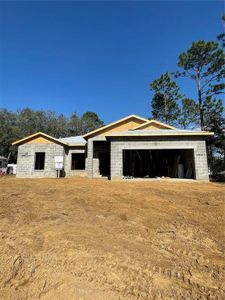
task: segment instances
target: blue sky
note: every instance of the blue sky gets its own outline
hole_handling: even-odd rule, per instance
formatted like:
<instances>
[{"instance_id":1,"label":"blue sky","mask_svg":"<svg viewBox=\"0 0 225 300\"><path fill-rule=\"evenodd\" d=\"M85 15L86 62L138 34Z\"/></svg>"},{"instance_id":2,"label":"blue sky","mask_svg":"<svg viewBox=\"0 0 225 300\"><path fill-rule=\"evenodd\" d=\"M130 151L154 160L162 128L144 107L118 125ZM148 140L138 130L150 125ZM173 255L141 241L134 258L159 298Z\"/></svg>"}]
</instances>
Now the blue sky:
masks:
<instances>
[{"instance_id":1,"label":"blue sky","mask_svg":"<svg viewBox=\"0 0 225 300\"><path fill-rule=\"evenodd\" d=\"M221 19L223 12L223 1L126 1L78 2L40 1L38 2L0 2L0 106L13 111L27 106L36 109L42 109L51 110L68 115L75 111L80 115L86 111L95 111L107 123L130 114L136 114L145 117L150 117L150 103L152 95L149 89L149 83L156 78L163 72L177 70L177 61L178 55L189 47L192 42L200 39L215 40L217 35L223 31ZM180 83L181 91L189 97L196 99L196 90L193 82L183 79Z\"/></svg>"}]
</instances>

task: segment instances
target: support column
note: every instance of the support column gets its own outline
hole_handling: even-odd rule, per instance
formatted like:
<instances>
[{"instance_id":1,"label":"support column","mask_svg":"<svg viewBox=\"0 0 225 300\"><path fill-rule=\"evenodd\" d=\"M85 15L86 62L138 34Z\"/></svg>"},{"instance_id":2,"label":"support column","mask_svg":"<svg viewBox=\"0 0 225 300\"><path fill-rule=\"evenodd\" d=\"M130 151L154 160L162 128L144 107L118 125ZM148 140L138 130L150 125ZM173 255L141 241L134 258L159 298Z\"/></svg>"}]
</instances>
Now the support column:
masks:
<instances>
[{"instance_id":1,"label":"support column","mask_svg":"<svg viewBox=\"0 0 225 300\"><path fill-rule=\"evenodd\" d=\"M93 177L93 139L89 139L87 145L87 173L88 177Z\"/></svg>"},{"instance_id":2,"label":"support column","mask_svg":"<svg viewBox=\"0 0 225 300\"><path fill-rule=\"evenodd\" d=\"M110 164L111 162L110 169L110 173L111 171L110 178L113 179L122 179L123 177L123 163L122 150L118 143L111 141L110 146L111 144L111 159Z\"/></svg>"},{"instance_id":3,"label":"support column","mask_svg":"<svg viewBox=\"0 0 225 300\"><path fill-rule=\"evenodd\" d=\"M209 180L208 168L207 157L205 141L200 141L197 143L197 147L194 150L195 169L196 175L196 180Z\"/></svg>"}]
</instances>

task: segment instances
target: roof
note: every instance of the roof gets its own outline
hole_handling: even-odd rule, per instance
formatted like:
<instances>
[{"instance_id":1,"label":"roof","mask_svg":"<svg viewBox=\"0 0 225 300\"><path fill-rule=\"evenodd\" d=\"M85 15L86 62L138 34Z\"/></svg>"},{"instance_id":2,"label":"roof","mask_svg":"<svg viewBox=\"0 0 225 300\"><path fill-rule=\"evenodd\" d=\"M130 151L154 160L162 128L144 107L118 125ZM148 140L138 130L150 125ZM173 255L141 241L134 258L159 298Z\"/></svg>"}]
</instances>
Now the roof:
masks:
<instances>
[{"instance_id":1,"label":"roof","mask_svg":"<svg viewBox=\"0 0 225 300\"><path fill-rule=\"evenodd\" d=\"M50 140L57 143L61 144L65 146L83 146L87 143L86 142L81 136L64 138L57 139L53 137L42 132L37 132L37 133L30 135L22 139L16 141L11 144L14 145L19 145L24 143L34 138L41 136Z\"/></svg>"},{"instance_id":2,"label":"roof","mask_svg":"<svg viewBox=\"0 0 225 300\"><path fill-rule=\"evenodd\" d=\"M153 119L150 120L132 129L133 130L141 129L147 126L152 124L156 124L161 126L166 129L176 129L176 128L172 126L158 121Z\"/></svg>"},{"instance_id":3,"label":"roof","mask_svg":"<svg viewBox=\"0 0 225 300\"><path fill-rule=\"evenodd\" d=\"M196 130L185 130L177 129L174 127L160 122L155 120L148 120L144 118L134 115L130 115L126 117L102 127L92 131L82 136L74 136L62 138L57 139L53 137L42 132L38 132L32 135L26 137L22 139L16 141L11 145L19 145L24 143L36 137L41 136L50 140L56 143L61 144L65 146L85 146L87 142L86 143L86 139L93 135L97 134L103 130L118 125L124 121L128 121L134 119L138 120L143 123L129 130L121 131L116 131L105 133L105 137L119 137L126 136L124 137L139 136L189 136L211 136L215 134L213 132ZM166 129L142 129L147 125L156 123Z\"/></svg>"},{"instance_id":4,"label":"roof","mask_svg":"<svg viewBox=\"0 0 225 300\"><path fill-rule=\"evenodd\" d=\"M75 146L80 145L78 146L82 145L86 145L87 142L86 141L83 137L84 136L70 136L72 137L59 138L59 141L61 141L70 145L77 145Z\"/></svg>"},{"instance_id":5,"label":"roof","mask_svg":"<svg viewBox=\"0 0 225 300\"><path fill-rule=\"evenodd\" d=\"M0 159L7 160L7 158L3 156L0 156Z\"/></svg>"},{"instance_id":6,"label":"roof","mask_svg":"<svg viewBox=\"0 0 225 300\"><path fill-rule=\"evenodd\" d=\"M61 144L66 145L64 142L60 141L57 139L53 137L42 132L37 132L37 133L30 135L22 139L16 141L11 144L14 145L18 145L23 143L27 141L36 137L41 136L51 140L57 142Z\"/></svg>"},{"instance_id":7,"label":"roof","mask_svg":"<svg viewBox=\"0 0 225 300\"><path fill-rule=\"evenodd\" d=\"M214 134L213 132L203 131L194 131L186 130L174 129L172 130L163 129L159 130L131 130L115 132L107 134L106 133L106 137L123 137L123 136L127 137L132 136L130 137L137 136L210 136Z\"/></svg>"},{"instance_id":8,"label":"roof","mask_svg":"<svg viewBox=\"0 0 225 300\"><path fill-rule=\"evenodd\" d=\"M94 130L83 135L84 138L87 138L94 134L95 134L103 130L111 127L127 120L134 118L139 120L143 122L144 123L145 123L149 120L144 118L143 118L133 114L131 115L130 115L124 118L118 120L118 121L110 123L111 124L106 125Z\"/></svg>"}]
</instances>

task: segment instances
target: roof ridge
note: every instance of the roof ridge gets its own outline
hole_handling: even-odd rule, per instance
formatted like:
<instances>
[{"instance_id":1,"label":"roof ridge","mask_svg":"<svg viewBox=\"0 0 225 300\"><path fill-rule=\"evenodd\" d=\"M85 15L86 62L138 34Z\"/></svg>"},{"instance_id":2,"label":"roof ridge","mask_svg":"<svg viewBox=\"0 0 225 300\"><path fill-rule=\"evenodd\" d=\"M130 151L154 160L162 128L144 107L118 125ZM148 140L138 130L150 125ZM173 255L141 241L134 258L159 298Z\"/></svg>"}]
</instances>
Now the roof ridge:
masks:
<instances>
[{"instance_id":1,"label":"roof ridge","mask_svg":"<svg viewBox=\"0 0 225 300\"><path fill-rule=\"evenodd\" d=\"M112 122L106 125L89 132L83 135L84 139L85 138L89 136L106 128L110 128L109 127L117 124L124 121L129 119L130 118L136 118L143 121L144 122L145 122L149 120L145 118L143 118L134 114L132 114L120 119L114 122Z\"/></svg>"}]
</instances>

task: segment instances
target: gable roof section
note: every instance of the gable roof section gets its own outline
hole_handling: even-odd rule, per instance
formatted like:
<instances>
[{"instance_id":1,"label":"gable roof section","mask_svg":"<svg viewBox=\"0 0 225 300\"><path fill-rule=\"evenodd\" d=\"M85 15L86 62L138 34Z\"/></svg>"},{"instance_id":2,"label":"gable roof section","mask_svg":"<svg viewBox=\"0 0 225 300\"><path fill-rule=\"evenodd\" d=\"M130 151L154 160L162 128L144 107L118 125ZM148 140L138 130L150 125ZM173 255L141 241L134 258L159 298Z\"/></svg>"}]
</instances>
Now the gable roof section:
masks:
<instances>
[{"instance_id":1,"label":"gable roof section","mask_svg":"<svg viewBox=\"0 0 225 300\"><path fill-rule=\"evenodd\" d=\"M130 115L117 121L104 126L87 133L84 135L82 136L86 139L90 138L91 137L95 137L93 136L99 135L103 133L106 133L112 130L113 129L117 129L116 128L121 126L121 124L123 124L131 122L132 120L136 121L137 124L135 125L139 124L139 125L147 122L148 120L144 118L140 117L136 115ZM136 127L134 124L133 128ZM113 130L115 131L117 130Z\"/></svg>"},{"instance_id":2,"label":"gable roof section","mask_svg":"<svg viewBox=\"0 0 225 300\"><path fill-rule=\"evenodd\" d=\"M64 143L64 142L57 139L51 136L41 132L36 132L38 133L33 134L22 139L16 141L11 144L14 145L20 145L28 142L38 137L42 137L53 142L68 146L68 144Z\"/></svg>"},{"instance_id":3,"label":"gable roof section","mask_svg":"<svg viewBox=\"0 0 225 300\"><path fill-rule=\"evenodd\" d=\"M153 120L150 120L132 129L133 130L151 129L153 129L151 128L152 126L154 130L155 129L176 129L176 128L170 125L160 122L156 120L152 119Z\"/></svg>"}]
</instances>

